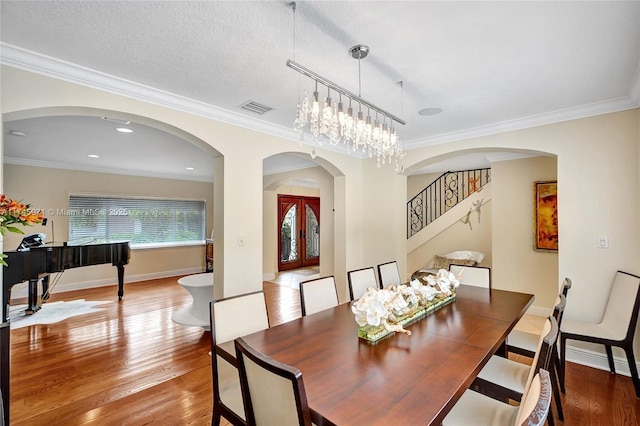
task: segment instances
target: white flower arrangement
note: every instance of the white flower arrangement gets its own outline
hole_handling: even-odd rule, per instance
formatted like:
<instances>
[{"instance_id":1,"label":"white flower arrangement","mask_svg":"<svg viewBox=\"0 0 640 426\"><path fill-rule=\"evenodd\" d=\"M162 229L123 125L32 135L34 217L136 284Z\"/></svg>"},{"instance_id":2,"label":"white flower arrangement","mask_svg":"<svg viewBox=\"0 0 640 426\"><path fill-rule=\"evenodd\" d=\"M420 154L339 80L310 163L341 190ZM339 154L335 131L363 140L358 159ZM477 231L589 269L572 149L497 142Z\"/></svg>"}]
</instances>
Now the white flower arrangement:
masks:
<instances>
[{"instance_id":1,"label":"white flower arrangement","mask_svg":"<svg viewBox=\"0 0 640 426\"><path fill-rule=\"evenodd\" d=\"M400 284L384 289L377 289L369 287L362 297L353 303L351 308L355 316L355 320L360 327L370 326L375 327L382 326L388 332L401 332L410 335L410 331L404 329L398 318L427 307L437 297L444 297L451 296L453 292L459 285L459 277L444 269L440 269L436 275L430 275L423 278L424 283L417 279L412 280L408 285Z\"/></svg>"}]
</instances>

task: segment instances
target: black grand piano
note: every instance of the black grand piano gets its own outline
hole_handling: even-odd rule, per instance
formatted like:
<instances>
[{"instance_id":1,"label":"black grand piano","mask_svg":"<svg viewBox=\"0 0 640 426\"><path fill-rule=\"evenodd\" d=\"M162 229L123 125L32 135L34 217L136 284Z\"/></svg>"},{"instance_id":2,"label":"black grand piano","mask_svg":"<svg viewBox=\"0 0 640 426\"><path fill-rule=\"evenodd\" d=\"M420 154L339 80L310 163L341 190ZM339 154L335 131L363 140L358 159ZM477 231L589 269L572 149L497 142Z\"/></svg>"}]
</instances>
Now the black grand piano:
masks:
<instances>
[{"instance_id":1,"label":"black grand piano","mask_svg":"<svg viewBox=\"0 0 640 426\"><path fill-rule=\"evenodd\" d=\"M41 307L37 289L38 280L42 279L42 294L47 295L49 274L73 268L103 264L111 264L117 267L118 279L118 295L121 299L123 295L124 265L129 264L130 254L130 249L128 240L123 242L95 243L67 242L57 245L41 245L33 247L23 247L11 252L5 252L8 266L3 268L3 281L2 322L8 321L8 307L10 291L14 285L25 281L29 281L28 294L28 306L25 312L30 313L35 312Z\"/></svg>"}]
</instances>

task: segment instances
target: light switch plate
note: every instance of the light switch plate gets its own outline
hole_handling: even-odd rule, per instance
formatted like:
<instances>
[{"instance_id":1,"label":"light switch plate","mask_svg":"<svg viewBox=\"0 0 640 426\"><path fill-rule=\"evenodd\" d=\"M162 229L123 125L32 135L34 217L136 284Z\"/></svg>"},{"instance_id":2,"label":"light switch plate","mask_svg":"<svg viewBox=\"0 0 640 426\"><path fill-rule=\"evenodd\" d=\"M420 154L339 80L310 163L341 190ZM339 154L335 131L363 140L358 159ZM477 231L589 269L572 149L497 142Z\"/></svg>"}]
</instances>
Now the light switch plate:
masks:
<instances>
[{"instance_id":1,"label":"light switch plate","mask_svg":"<svg viewBox=\"0 0 640 426\"><path fill-rule=\"evenodd\" d=\"M600 248L608 248L608 237L606 236L599 236L598 239L597 247Z\"/></svg>"}]
</instances>

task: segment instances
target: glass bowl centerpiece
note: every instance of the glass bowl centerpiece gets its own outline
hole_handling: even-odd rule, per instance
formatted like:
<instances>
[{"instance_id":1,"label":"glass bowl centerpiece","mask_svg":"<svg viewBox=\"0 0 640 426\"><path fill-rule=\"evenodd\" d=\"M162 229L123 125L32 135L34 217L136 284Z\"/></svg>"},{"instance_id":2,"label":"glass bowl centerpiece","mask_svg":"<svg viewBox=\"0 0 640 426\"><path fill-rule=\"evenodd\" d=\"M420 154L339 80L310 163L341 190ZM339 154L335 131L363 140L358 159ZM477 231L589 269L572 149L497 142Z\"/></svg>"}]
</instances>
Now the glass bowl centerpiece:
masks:
<instances>
[{"instance_id":1,"label":"glass bowl centerpiece","mask_svg":"<svg viewBox=\"0 0 640 426\"><path fill-rule=\"evenodd\" d=\"M373 343L396 332L400 332L408 335L412 333L404 327L420 319L430 313L455 300L455 290L459 285L459 279L451 272L441 269L436 274L413 280L408 284L401 284L382 289L369 287L361 298L353 302L351 307L358 325L358 336Z\"/></svg>"}]
</instances>

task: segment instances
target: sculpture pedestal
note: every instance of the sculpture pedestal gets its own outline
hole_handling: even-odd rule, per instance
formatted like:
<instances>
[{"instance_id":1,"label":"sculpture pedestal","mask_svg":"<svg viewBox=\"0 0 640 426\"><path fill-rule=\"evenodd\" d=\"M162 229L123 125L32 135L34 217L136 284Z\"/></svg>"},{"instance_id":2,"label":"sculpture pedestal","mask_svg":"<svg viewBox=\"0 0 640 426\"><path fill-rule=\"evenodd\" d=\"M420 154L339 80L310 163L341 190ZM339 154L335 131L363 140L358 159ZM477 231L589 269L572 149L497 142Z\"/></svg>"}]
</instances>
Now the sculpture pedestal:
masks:
<instances>
[{"instance_id":1,"label":"sculpture pedestal","mask_svg":"<svg viewBox=\"0 0 640 426\"><path fill-rule=\"evenodd\" d=\"M206 330L210 330L209 309L209 303L213 298L213 285L214 278L212 272L186 276L178 280L178 284L182 286L190 293L192 300L191 304L175 312L172 316L172 320L178 324L188 326L198 326L202 327Z\"/></svg>"}]
</instances>

